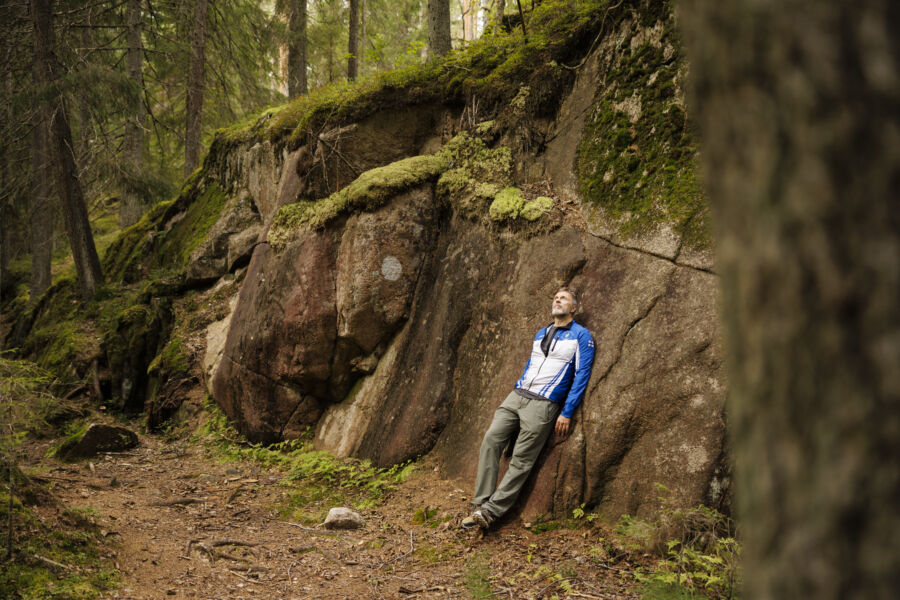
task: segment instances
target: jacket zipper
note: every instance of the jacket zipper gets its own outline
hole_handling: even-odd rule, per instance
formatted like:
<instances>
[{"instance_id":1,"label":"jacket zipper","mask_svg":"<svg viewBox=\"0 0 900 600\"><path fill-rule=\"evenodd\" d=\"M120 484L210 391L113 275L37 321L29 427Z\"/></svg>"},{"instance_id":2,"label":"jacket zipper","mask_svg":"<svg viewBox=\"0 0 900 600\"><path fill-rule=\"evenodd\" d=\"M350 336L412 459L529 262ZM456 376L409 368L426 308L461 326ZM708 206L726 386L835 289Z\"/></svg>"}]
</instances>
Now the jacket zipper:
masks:
<instances>
[{"instance_id":1,"label":"jacket zipper","mask_svg":"<svg viewBox=\"0 0 900 600\"><path fill-rule=\"evenodd\" d=\"M547 354L542 361L531 381L526 389L527 391L531 392L531 386L536 378L540 372L543 365L546 361L553 349L557 340L557 336L559 329L554 332L554 337L552 342L551 347ZM549 326L545 331L545 335L549 328ZM535 391L531 393L536 393Z\"/></svg>"}]
</instances>

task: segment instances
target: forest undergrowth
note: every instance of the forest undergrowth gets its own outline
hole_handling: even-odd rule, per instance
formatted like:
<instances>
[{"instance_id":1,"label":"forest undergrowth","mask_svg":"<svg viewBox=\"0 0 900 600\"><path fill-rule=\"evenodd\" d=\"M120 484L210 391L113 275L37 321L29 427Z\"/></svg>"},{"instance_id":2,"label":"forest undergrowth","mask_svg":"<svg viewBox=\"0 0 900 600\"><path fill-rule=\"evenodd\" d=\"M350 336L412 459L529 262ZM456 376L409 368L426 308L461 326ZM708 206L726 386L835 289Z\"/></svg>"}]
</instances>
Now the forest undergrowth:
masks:
<instances>
[{"instance_id":1,"label":"forest undergrowth","mask_svg":"<svg viewBox=\"0 0 900 600\"><path fill-rule=\"evenodd\" d=\"M242 439L213 404L205 405L194 421L151 434L142 431L139 448L72 463L61 462L50 455L61 439L96 420L141 427L92 410L80 401L47 394L51 376L34 364L2 357L4 491L0 508L4 543L0 596L12 598L239 598L283 594L287 597L489 598L507 596L523 598L734 598L739 587L739 547L728 519L705 507L682 511L668 504L666 490L661 490L662 511L652 520L626 516L614 521L582 505L565 518L544 518L529 524L510 517L486 534L467 533L457 527L469 508L468 492L439 477L439 464L426 458L384 469L315 449L307 438L266 447ZM366 521L365 529L346 532L328 532L319 525L333 506L346 506L358 511Z\"/></svg>"}]
</instances>

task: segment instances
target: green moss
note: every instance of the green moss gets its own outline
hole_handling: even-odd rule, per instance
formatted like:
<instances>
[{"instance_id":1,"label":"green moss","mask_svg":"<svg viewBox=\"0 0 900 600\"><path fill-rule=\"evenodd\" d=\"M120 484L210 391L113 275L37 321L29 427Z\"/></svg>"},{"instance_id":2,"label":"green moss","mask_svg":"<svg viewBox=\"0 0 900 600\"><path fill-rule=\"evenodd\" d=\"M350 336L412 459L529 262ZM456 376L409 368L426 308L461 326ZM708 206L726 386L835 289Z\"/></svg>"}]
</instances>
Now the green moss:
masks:
<instances>
[{"instance_id":1,"label":"green moss","mask_svg":"<svg viewBox=\"0 0 900 600\"><path fill-rule=\"evenodd\" d=\"M147 368L147 374L153 376L166 375L176 373L186 373L189 367L189 363L181 342L177 337L172 337L161 352L156 356Z\"/></svg>"},{"instance_id":2,"label":"green moss","mask_svg":"<svg viewBox=\"0 0 900 600\"><path fill-rule=\"evenodd\" d=\"M551 198L542 196L525 203L525 204L520 212L521 217L529 221L535 221L548 212L553 207L554 203Z\"/></svg>"},{"instance_id":3,"label":"green moss","mask_svg":"<svg viewBox=\"0 0 900 600\"><path fill-rule=\"evenodd\" d=\"M667 224L680 234L686 245L693 247L706 247L710 239L707 204L697 177L699 169L695 135L680 103L680 92L686 70L671 8L668 3L650 4L638 12L642 26L648 27L661 20L665 29L660 44L644 43L622 57L609 69L604 92L589 114L578 150L576 164L580 190L587 203L600 209L602 217L615 223L624 237L650 232L660 224ZM632 122L638 101L641 113ZM629 46L626 39L620 46Z\"/></svg>"},{"instance_id":4,"label":"green moss","mask_svg":"<svg viewBox=\"0 0 900 600\"><path fill-rule=\"evenodd\" d=\"M0 597L25 600L56 599L91 600L102 597L102 592L118 586L119 576L100 552L100 530L92 521L75 515L70 511L62 511L59 518L49 522L47 516L38 519L31 507L23 505L16 497L13 503L14 540L15 556L0 569ZM42 562L34 559L36 554L72 568L58 573ZM9 502L6 491L0 490L0 521L6 524Z\"/></svg>"},{"instance_id":5,"label":"green moss","mask_svg":"<svg viewBox=\"0 0 900 600\"><path fill-rule=\"evenodd\" d=\"M282 247L299 228L308 227L318 230L341 214L354 210L374 210L396 194L436 178L447 168L447 158L443 153L408 158L365 172L345 188L322 200L312 202L303 200L281 207L274 217L268 240L276 248Z\"/></svg>"},{"instance_id":6,"label":"green moss","mask_svg":"<svg viewBox=\"0 0 900 600\"><path fill-rule=\"evenodd\" d=\"M89 427L89 423L82 421L77 421L70 423L65 434L48 452L48 456L59 457L65 454L65 452L77 444L81 439Z\"/></svg>"},{"instance_id":7,"label":"green moss","mask_svg":"<svg viewBox=\"0 0 900 600\"><path fill-rule=\"evenodd\" d=\"M158 232L167 220L177 211L176 200L169 200L157 204L146 213L138 222L122 231L116 237L108 246L102 256L102 265L107 282L111 283L133 281L137 280L142 272L142 268L153 255L154 242Z\"/></svg>"},{"instance_id":8,"label":"green moss","mask_svg":"<svg viewBox=\"0 0 900 600\"><path fill-rule=\"evenodd\" d=\"M513 187L507 187L500 192L494 199L489 209L489 214L492 221L502 221L514 219L520 216L522 210L525 204L525 200L520 189Z\"/></svg>"},{"instance_id":9,"label":"green moss","mask_svg":"<svg viewBox=\"0 0 900 600\"><path fill-rule=\"evenodd\" d=\"M264 139L278 143L285 140L292 149L315 138L313 134L327 127L360 120L386 107L435 102L449 103L462 102L477 96L484 106L497 107L509 102L526 86L531 90L526 103L529 111L549 114L574 77L574 72L559 65L577 62L591 46L591 42L602 24L607 31L612 31L616 23L630 12L630 7L610 0L546 0L526 13L528 40L524 39L519 27L508 33L500 28L441 58L419 65L376 75L368 79L320 88L285 105L268 109L259 115L227 129L218 131L210 149L211 163L233 145Z\"/></svg>"},{"instance_id":10,"label":"green moss","mask_svg":"<svg viewBox=\"0 0 900 600\"><path fill-rule=\"evenodd\" d=\"M202 243L211 227L217 220L228 199L229 198L215 182L209 183L206 187L188 207L183 218L165 235L158 251L159 264L184 266L192 252Z\"/></svg>"}]
</instances>

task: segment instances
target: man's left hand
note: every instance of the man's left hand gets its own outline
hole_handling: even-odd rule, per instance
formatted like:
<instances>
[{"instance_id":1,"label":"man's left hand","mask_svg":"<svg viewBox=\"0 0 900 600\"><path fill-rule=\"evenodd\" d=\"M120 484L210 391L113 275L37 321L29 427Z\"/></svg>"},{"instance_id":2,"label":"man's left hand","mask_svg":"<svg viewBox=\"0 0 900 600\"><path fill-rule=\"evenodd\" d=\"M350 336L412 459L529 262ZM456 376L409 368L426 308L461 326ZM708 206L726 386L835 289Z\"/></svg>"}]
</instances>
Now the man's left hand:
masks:
<instances>
[{"instance_id":1,"label":"man's left hand","mask_svg":"<svg viewBox=\"0 0 900 600\"><path fill-rule=\"evenodd\" d=\"M571 419L560 415L557 420L555 426L555 433L559 436L564 437L568 435L570 428Z\"/></svg>"}]
</instances>

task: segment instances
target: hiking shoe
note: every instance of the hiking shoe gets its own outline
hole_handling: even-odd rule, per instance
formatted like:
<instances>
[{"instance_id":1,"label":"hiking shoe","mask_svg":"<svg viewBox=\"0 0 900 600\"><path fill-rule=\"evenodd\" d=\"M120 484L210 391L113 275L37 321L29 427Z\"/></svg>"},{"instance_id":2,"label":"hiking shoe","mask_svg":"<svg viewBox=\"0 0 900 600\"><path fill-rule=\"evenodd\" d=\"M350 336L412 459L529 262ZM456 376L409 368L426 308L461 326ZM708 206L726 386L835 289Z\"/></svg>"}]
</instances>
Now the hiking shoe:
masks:
<instances>
[{"instance_id":1,"label":"hiking shoe","mask_svg":"<svg viewBox=\"0 0 900 600\"><path fill-rule=\"evenodd\" d=\"M487 530L495 519L485 509L477 509L470 514L471 515L462 520L461 527L465 529L472 529L479 528Z\"/></svg>"}]
</instances>

